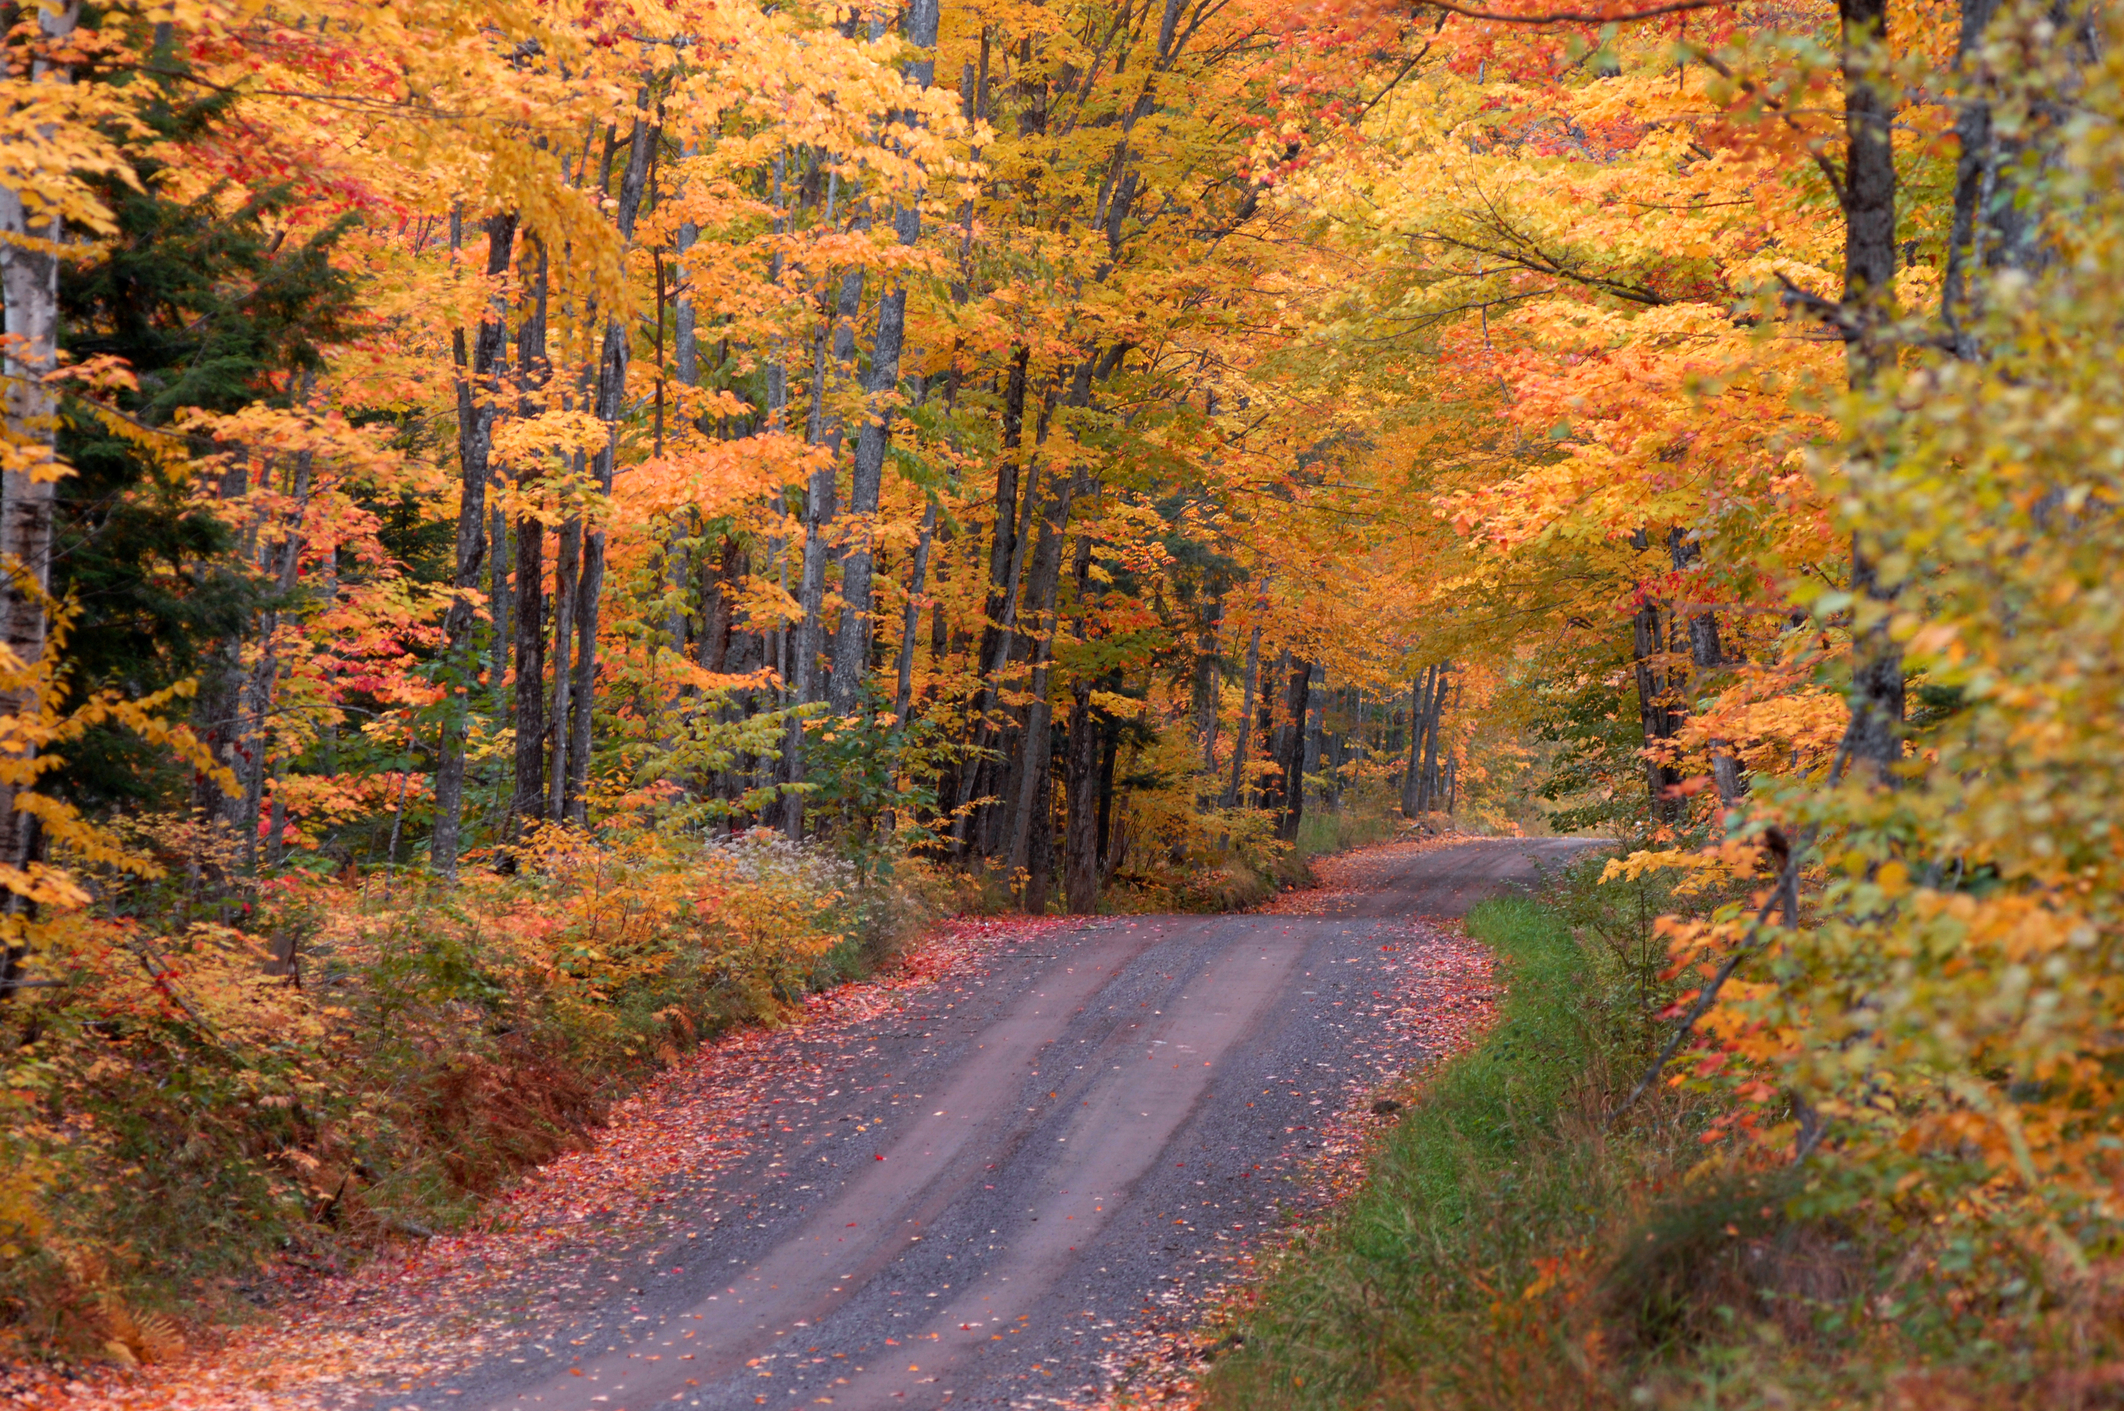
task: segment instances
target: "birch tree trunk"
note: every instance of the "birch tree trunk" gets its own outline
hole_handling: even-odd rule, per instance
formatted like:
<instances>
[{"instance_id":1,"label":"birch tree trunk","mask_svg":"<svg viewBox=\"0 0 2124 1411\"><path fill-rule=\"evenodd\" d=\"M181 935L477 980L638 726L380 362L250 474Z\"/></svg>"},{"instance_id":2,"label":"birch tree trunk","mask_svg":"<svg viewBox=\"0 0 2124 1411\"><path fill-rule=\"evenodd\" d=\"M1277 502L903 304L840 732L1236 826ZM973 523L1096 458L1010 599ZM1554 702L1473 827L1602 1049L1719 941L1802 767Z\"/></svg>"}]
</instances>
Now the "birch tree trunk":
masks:
<instances>
[{"instance_id":1,"label":"birch tree trunk","mask_svg":"<svg viewBox=\"0 0 2124 1411\"><path fill-rule=\"evenodd\" d=\"M41 665L45 654L56 494L54 454L57 398L42 378L57 367L59 268L64 226L60 217L24 200L21 189L0 186L0 295L4 295L7 345L4 362L6 431L15 458L0 479L0 642L25 670ZM38 831L34 816L18 811L17 798L33 784L34 745L22 744L9 751L0 768L0 865L24 868L38 856ZM47 40L65 39L79 23L79 0L37 10L39 29ZM35 683L27 682L0 697L0 712L20 717L37 714L40 704ZM22 952L13 947L0 954L0 999L14 992ZM72 80L68 70L39 59L33 63L32 82L64 85ZM11 893L5 902L10 915L22 909L21 897Z\"/></svg>"}]
</instances>

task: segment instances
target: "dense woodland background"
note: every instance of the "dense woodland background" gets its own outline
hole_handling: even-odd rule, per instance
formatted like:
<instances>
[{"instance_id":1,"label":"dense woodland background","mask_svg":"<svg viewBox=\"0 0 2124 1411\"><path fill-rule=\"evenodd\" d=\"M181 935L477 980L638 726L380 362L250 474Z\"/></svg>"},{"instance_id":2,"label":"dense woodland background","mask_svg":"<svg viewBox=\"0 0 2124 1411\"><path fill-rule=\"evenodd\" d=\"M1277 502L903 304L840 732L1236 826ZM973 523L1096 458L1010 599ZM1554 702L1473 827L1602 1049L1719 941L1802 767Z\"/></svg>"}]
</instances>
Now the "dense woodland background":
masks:
<instances>
[{"instance_id":1,"label":"dense woodland background","mask_svg":"<svg viewBox=\"0 0 2124 1411\"><path fill-rule=\"evenodd\" d=\"M868 971L940 910L1228 908L1303 877L1305 856L1407 825L1607 831L1639 921L1604 938L1632 1004L1602 1122L1679 1121L1725 1171L1804 1171L1789 1209L1861 1230L1889 1288L1820 1296L1862 1319L1923 1296L1954 1339L2011 1350L2025 1388L2114 1332L2118 1183L2118 771L2124 72L2108 7L2023 0L1593 5L1127 0L825 6L595 0L52 0L7 5L0 217L7 341L0 592L0 1053L0 1333L21 1347L150 1361L262 1257L330 1262L464 1216L512 1172L580 1137L612 1091L726 1024L777 1018L808 989Z\"/></svg>"}]
</instances>

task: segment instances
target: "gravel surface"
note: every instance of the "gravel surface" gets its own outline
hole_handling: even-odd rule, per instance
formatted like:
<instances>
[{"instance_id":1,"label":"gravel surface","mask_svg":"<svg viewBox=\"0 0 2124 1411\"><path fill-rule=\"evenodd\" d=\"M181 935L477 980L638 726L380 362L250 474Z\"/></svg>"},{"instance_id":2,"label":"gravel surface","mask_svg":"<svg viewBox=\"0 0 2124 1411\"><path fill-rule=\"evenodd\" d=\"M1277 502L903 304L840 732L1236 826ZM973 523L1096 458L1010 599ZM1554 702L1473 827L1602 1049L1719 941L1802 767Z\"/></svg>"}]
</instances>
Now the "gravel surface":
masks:
<instances>
[{"instance_id":1,"label":"gravel surface","mask_svg":"<svg viewBox=\"0 0 2124 1411\"><path fill-rule=\"evenodd\" d=\"M496 1288L485 1317L484 1358L457 1375L362 1400L368 1407L569 1408L1028 1405L1089 1399L1102 1392L1121 1333L1227 1254L1269 1233L1302 1195L1290 1178L1329 1122L1381 1081L1427 1058L1393 1017L1429 1006L1478 1005L1450 980L1445 951L1462 942L1421 916L1449 916L1565 857L1582 842L1495 840L1382 853L1362 883L1332 894L1327 913L1095 920L1006 939L970 969L909 997L879 1026L791 1038L787 1085L761 1099L744 1154L731 1163L662 1177L653 1218L617 1242L584 1225Z\"/></svg>"}]
</instances>

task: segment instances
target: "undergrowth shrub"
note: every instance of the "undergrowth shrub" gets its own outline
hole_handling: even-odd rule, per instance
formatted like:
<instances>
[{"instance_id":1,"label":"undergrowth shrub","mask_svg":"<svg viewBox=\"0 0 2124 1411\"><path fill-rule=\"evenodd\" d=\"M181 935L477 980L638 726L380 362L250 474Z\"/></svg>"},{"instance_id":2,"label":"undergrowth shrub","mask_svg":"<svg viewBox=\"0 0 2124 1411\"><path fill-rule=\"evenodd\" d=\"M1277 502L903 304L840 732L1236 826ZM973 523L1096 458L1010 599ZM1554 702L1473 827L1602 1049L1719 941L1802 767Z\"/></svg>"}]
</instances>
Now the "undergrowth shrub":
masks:
<instances>
[{"instance_id":1,"label":"undergrowth shrub","mask_svg":"<svg viewBox=\"0 0 2124 1411\"><path fill-rule=\"evenodd\" d=\"M875 970L939 907L944 888L923 865L905 861L861 879L838 857L764 833L726 839L612 827L596 838L550 829L529 844L513 877L469 868L454 888L414 875L347 880L295 871L259 884L234 901L162 881L154 892L106 881L98 907L69 917L45 941L41 971L56 982L0 1005L0 1049L7 1061L0 1170L0 1348L148 1360L167 1354L176 1332L168 1316L232 1306L275 1259L334 1267L382 1239L460 1224L518 1172L582 1141L620 1091L730 1025L781 1022L808 992Z\"/></svg>"}]
</instances>

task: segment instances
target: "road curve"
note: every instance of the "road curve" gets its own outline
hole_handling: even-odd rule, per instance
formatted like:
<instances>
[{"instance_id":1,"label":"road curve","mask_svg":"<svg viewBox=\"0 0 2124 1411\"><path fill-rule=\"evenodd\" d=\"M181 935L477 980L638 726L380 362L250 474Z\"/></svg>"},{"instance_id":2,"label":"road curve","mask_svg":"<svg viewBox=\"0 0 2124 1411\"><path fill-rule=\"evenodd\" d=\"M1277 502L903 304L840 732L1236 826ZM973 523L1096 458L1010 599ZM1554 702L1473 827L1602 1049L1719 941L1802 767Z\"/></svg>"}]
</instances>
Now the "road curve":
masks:
<instances>
[{"instance_id":1,"label":"road curve","mask_svg":"<svg viewBox=\"0 0 2124 1411\"><path fill-rule=\"evenodd\" d=\"M997 1406L1048 1404L1096 1392L1105 1340L1216 1250L1271 1226L1289 1189L1276 1178L1366 1071L1369 1032L1432 938L1413 918L1454 914L1586 845L1582 840L1486 840L1415 854L1331 915L1102 918L1002 946L969 983L914 995L881 1032L821 1044L804 1059L821 1078L813 1098L793 1089L745 1162L706 1185L675 1185L656 1235L631 1248L600 1251L595 1271L576 1270L575 1295L544 1309L523 1289L519 1337L453 1378L369 1401L372 1407L646 1411L650 1408Z\"/></svg>"}]
</instances>

